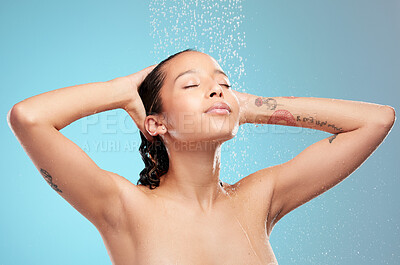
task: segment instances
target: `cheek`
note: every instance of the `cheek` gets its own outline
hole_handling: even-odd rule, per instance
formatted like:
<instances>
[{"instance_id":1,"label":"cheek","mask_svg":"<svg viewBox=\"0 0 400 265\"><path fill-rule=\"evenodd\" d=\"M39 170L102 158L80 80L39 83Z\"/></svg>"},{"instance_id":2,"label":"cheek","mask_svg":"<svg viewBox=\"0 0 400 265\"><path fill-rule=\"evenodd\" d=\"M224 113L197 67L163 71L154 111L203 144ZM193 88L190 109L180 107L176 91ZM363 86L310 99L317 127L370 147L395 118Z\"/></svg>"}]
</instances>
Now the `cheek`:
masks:
<instances>
[{"instance_id":1,"label":"cheek","mask_svg":"<svg viewBox=\"0 0 400 265\"><path fill-rule=\"evenodd\" d=\"M194 97L188 97L181 97L177 99L174 103L174 112L179 114L182 115L184 114L188 116L195 116L199 115L202 111L204 107L203 107L201 102L198 98Z\"/></svg>"},{"instance_id":2,"label":"cheek","mask_svg":"<svg viewBox=\"0 0 400 265\"><path fill-rule=\"evenodd\" d=\"M235 108L235 109L239 109L240 105L240 102L236 95L232 92L231 96L231 100L232 104Z\"/></svg>"},{"instance_id":3,"label":"cheek","mask_svg":"<svg viewBox=\"0 0 400 265\"><path fill-rule=\"evenodd\" d=\"M234 119L239 119L240 107L239 101L236 96L232 95L232 97L228 99L232 110L232 115Z\"/></svg>"},{"instance_id":4,"label":"cheek","mask_svg":"<svg viewBox=\"0 0 400 265\"><path fill-rule=\"evenodd\" d=\"M174 128L181 131L200 122L202 115L203 110L205 107L201 105L200 100L187 97L177 97L169 107L167 111L168 123Z\"/></svg>"}]
</instances>

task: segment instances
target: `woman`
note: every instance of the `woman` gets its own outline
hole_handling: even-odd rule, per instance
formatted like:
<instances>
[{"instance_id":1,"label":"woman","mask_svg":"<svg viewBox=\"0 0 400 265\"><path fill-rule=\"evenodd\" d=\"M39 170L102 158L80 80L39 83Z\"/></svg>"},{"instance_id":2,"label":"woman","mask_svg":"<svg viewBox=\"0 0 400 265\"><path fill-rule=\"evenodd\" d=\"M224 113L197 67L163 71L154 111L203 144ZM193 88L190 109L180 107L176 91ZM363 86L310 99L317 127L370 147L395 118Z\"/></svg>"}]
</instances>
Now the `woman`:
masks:
<instances>
[{"instance_id":1,"label":"woman","mask_svg":"<svg viewBox=\"0 0 400 265\"><path fill-rule=\"evenodd\" d=\"M393 107L361 102L323 98L279 97L265 98L232 90L229 80L215 60L206 54L189 49L169 57L159 64L148 67L134 74L104 82L92 83L58 89L29 98L14 105L8 116L10 127L48 184L84 216L96 226L103 239L113 264L278 264L268 240L274 225L289 212L339 183L361 165L383 140L396 120ZM231 185L219 181L221 144L235 136L239 126L245 123L276 124L316 129L334 134L312 145L288 162L260 170ZM126 110L139 128L142 141L140 150L145 166L136 185L115 173L101 169L76 145L58 131L78 119L95 113L118 108Z\"/></svg>"}]
</instances>

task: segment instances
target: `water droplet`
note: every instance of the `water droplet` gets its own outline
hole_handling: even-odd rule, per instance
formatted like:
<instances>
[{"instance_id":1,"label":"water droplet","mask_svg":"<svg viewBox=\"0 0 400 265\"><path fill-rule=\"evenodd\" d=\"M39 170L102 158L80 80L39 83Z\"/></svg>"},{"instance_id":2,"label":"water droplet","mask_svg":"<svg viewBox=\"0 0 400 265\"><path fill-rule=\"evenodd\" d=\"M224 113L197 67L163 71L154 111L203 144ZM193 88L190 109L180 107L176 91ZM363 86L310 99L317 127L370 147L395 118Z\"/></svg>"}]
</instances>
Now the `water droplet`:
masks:
<instances>
[{"instance_id":1,"label":"water droplet","mask_svg":"<svg viewBox=\"0 0 400 265\"><path fill-rule=\"evenodd\" d=\"M246 75L245 70L245 63L247 59L241 57L241 52L246 46L246 35L241 26L244 20L243 3L244 0L222 0L218 1L206 0L198 1L176 0L172 1L162 0L151 0L149 3L150 19L150 35L154 40L153 48L150 53L154 58L156 64L170 55L191 47L208 54L217 60L220 65L227 74L234 90L246 92L246 88L241 80L242 76ZM223 144L229 146L229 159L233 160L225 167L228 172L221 172L221 174L234 178L229 182L236 182L239 178L243 177L243 173L247 174L248 164L243 168L245 162L253 164L249 159L256 159L256 157L250 157L248 153L240 151L241 145L235 144L239 141L248 142L248 136L246 130L239 130L236 137L229 142Z\"/></svg>"}]
</instances>

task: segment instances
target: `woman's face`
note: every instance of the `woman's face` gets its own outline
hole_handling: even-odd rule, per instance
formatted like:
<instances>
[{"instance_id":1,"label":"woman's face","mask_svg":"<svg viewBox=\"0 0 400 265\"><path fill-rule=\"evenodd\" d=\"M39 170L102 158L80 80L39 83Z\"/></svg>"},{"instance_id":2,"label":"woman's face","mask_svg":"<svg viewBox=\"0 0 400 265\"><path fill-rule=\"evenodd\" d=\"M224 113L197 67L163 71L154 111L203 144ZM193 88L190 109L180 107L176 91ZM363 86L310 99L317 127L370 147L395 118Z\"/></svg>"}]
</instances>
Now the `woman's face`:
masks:
<instances>
[{"instance_id":1,"label":"woman's face","mask_svg":"<svg viewBox=\"0 0 400 265\"><path fill-rule=\"evenodd\" d=\"M165 65L164 70L166 74L165 82L160 92L163 106L163 116L165 125L170 137L175 141L184 141L193 142L214 140L223 141L229 140L236 135L239 125L239 102L236 96L230 87L230 82L215 59L206 54L200 52L190 51L178 55L172 59ZM215 112L206 112L215 102L221 102L225 103L229 106L231 111L223 114Z\"/></svg>"}]
</instances>

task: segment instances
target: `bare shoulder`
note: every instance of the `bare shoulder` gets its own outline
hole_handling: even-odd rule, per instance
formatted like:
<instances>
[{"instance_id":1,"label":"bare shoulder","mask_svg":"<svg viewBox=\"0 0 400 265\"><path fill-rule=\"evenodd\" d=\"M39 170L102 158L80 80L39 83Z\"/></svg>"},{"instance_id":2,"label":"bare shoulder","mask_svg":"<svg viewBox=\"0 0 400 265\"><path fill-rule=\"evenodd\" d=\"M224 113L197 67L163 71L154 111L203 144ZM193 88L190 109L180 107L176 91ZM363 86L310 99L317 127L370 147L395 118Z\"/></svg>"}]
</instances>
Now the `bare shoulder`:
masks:
<instances>
[{"instance_id":1,"label":"bare shoulder","mask_svg":"<svg viewBox=\"0 0 400 265\"><path fill-rule=\"evenodd\" d=\"M135 185L131 182L122 176L114 172L109 171L105 170L104 170L114 181L117 185L119 189L123 189L127 186L131 185L135 187L137 186Z\"/></svg>"},{"instance_id":2,"label":"bare shoulder","mask_svg":"<svg viewBox=\"0 0 400 265\"><path fill-rule=\"evenodd\" d=\"M255 216L262 218L260 221L266 224L268 236L270 234L274 223L276 213L278 210L274 208L273 200L276 177L278 176L281 165L276 165L259 170L243 178L234 184L232 186L232 191L237 193L239 200L243 202L247 208L251 208Z\"/></svg>"},{"instance_id":3,"label":"bare shoulder","mask_svg":"<svg viewBox=\"0 0 400 265\"><path fill-rule=\"evenodd\" d=\"M277 173L278 166L270 166L272 167L265 168L257 171L243 178L234 184L233 184L231 189L235 191L239 194L243 194L245 196L254 196L260 199L267 197L273 192L274 182L274 178Z\"/></svg>"},{"instance_id":4,"label":"bare shoulder","mask_svg":"<svg viewBox=\"0 0 400 265\"><path fill-rule=\"evenodd\" d=\"M133 202L130 200L134 200L139 203L142 201L139 201L143 199L148 195L145 195L149 192L147 187L143 185L136 185L124 177L116 173L109 171L106 172L112 177L118 188L119 192L119 198L120 198L122 202L127 203L126 199L127 200L129 200L129 204Z\"/></svg>"}]
</instances>

